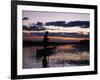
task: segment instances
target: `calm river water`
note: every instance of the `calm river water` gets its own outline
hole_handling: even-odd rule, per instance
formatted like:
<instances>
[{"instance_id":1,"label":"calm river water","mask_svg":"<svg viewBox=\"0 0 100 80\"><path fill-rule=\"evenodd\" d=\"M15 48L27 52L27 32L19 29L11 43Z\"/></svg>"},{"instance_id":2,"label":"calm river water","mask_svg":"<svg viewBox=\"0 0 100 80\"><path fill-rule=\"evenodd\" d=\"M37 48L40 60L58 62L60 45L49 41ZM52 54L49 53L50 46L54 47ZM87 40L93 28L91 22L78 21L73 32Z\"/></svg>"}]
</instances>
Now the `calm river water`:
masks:
<instances>
[{"instance_id":1,"label":"calm river water","mask_svg":"<svg viewBox=\"0 0 100 80\"><path fill-rule=\"evenodd\" d=\"M30 46L24 46L23 49L23 67L24 69L31 68L36 68L51 67L65 67L76 66L80 66L89 65L89 51L86 47L80 46L76 44L67 44L65 45L48 46L46 49L42 46L34 46L36 45Z\"/></svg>"}]
</instances>

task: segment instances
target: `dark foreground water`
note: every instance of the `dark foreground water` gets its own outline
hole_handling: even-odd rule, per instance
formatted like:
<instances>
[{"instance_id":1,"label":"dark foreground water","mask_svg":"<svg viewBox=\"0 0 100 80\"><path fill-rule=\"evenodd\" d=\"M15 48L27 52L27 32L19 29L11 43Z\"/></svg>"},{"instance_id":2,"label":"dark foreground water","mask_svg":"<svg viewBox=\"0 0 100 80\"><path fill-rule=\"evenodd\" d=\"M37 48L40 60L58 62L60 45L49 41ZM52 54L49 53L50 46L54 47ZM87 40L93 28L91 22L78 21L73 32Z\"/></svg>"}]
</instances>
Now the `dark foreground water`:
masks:
<instances>
[{"instance_id":1,"label":"dark foreground water","mask_svg":"<svg viewBox=\"0 0 100 80\"><path fill-rule=\"evenodd\" d=\"M80 66L89 65L89 50L86 46L82 46L75 44L65 44L67 45L62 45L56 46L58 45L53 46L49 46L45 48L45 47L37 45L36 47L36 45L30 46L24 46L23 49L23 67L24 69L27 68L25 69L30 68L36 68L51 67L65 67L76 66Z\"/></svg>"}]
</instances>

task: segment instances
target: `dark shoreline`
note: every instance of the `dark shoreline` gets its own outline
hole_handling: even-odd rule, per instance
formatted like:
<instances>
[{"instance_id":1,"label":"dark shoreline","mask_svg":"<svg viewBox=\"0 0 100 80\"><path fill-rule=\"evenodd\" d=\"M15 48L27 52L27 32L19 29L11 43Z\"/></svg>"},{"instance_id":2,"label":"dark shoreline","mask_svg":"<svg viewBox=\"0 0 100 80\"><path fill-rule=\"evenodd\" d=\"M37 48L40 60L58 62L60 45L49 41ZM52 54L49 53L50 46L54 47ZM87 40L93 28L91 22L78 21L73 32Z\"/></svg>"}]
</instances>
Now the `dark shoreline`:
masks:
<instances>
[{"instance_id":1,"label":"dark shoreline","mask_svg":"<svg viewBox=\"0 0 100 80\"><path fill-rule=\"evenodd\" d=\"M61 45L72 44L76 44L84 46L89 46L89 40L83 40L85 41L75 42L47 42L49 43L45 45L50 45L48 46L53 45L53 46L56 45L54 46ZM35 45L33 46L38 45L44 46L43 45L45 44L43 42L35 41L23 41L23 46L28 46Z\"/></svg>"}]
</instances>

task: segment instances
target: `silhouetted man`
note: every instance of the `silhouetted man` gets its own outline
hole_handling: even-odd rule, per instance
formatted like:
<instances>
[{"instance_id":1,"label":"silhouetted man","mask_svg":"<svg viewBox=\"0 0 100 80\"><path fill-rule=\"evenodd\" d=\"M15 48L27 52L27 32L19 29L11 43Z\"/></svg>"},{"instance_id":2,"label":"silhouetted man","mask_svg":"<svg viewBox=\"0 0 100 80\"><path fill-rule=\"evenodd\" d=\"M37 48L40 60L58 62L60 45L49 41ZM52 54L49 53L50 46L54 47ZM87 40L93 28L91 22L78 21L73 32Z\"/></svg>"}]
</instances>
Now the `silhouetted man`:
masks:
<instances>
[{"instance_id":1,"label":"silhouetted man","mask_svg":"<svg viewBox=\"0 0 100 80\"><path fill-rule=\"evenodd\" d=\"M44 44L44 48L47 48L48 40L49 39L48 36L48 32L46 31L44 36L43 43Z\"/></svg>"},{"instance_id":2,"label":"silhouetted man","mask_svg":"<svg viewBox=\"0 0 100 80\"><path fill-rule=\"evenodd\" d=\"M48 38L48 32L46 30L43 41L44 47L44 55L42 60L43 66L44 67L48 67L47 54L46 56L47 50Z\"/></svg>"}]
</instances>

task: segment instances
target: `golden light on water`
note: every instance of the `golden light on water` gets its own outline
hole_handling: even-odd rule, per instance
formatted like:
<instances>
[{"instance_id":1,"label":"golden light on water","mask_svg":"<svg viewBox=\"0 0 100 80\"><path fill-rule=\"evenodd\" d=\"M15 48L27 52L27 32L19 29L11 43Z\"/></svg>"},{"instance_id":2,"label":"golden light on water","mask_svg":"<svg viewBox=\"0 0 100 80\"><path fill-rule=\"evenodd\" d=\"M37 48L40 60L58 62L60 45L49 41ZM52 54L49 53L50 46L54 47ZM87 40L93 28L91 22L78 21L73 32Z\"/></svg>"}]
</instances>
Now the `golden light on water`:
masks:
<instances>
[{"instance_id":1,"label":"golden light on water","mask_svg":"<svg viewBox=\"0 0 100 80\"><path fill-rule=\"evenodd\" d=\"M83 40L89 40L89 38L79 38L69 37L65 37L53 36L48 36L50 42L50 40L61 40L63 41L72 40L78 41ZM24 37L23 36L24 40L36 40L34 39L39 40L43 40L44 37L42 36L27 36L29 37L25 36Z\"/></svg>"}]
</instances>

